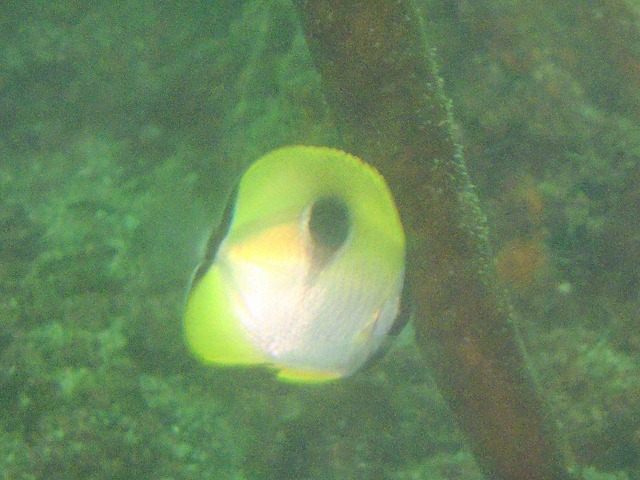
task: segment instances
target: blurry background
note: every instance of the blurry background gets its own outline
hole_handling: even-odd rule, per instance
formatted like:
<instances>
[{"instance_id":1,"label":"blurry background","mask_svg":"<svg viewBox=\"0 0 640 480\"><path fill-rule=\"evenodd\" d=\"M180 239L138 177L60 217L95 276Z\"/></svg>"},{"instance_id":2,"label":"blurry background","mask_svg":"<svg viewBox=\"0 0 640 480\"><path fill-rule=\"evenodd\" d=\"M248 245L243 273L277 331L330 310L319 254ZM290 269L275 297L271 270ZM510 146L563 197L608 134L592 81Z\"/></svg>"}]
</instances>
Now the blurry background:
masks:
<instances>
[{"instance_id":1,"label":"blurry background","mask_svg":"<svg viewBox=\"0 0 640 480\"><path fill-rule=\"evenodd\" d=\"M416 351L409 331L382 362L346 381L318 387L299 387L276 383L264 372L209 369L190 358L181 337L181 309L187 281L230 188L242 168L270 149L291 143L340 146L291 5L285 0L190 2L1 1L0 30L0 479L460 479L482 479ZM636 0L499 1L423 0L419 3L451 97L468 165L490 222L499 273L511 294L543 390L590 479L640 479L640 41L640 2Z\"/></svg>"}]
</instances>

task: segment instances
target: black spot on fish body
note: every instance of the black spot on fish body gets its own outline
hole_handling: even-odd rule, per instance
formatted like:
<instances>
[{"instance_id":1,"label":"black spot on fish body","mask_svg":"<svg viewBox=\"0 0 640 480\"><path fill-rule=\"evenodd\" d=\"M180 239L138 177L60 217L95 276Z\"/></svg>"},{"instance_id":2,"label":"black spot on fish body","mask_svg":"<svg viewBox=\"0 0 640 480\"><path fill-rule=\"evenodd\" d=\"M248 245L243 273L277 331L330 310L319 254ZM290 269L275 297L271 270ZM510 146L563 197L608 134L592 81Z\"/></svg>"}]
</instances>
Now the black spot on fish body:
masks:
<instances>
[{"instance_id":1,"label":"black spot on fish body","mask_svg":"<svg viewBox=\"0 0 640 480\"><path fill-rule=\"evenodd\" d=\"M308 227L315 244L320 247L332 251L336 251L344 244L347 239L351 229L351 221L349 209L345 202L336 196L320 197L312 206L308 223Z\"/></svg>"}]
</instances>

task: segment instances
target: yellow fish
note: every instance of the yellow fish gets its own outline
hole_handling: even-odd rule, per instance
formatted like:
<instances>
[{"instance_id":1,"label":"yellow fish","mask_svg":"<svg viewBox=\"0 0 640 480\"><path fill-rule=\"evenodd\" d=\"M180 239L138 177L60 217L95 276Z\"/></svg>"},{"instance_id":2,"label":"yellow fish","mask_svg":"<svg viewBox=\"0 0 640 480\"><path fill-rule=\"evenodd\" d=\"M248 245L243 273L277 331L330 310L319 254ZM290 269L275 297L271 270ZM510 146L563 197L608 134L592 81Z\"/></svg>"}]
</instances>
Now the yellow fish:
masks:
<instances>
[{"instance_id":1,"label":"yellow fish","mask_svg":"<svg viewBox=\"0 0 640 480\"><path fill-rule=\"evenodd\" d=\"M405 261L405 236L393 198L383 178L375 169L356 157L335 149L317 147L291 146L270 152L253 163L242 176L232 197L221 229L210 240L205 262L196 271L187 298L184 322L186 341L192 352L203 361L223 365L264 365L275 370L281 380L317 382L351 375L369 360L389 334L401 308Z\"/></svg>"}]
</instances>

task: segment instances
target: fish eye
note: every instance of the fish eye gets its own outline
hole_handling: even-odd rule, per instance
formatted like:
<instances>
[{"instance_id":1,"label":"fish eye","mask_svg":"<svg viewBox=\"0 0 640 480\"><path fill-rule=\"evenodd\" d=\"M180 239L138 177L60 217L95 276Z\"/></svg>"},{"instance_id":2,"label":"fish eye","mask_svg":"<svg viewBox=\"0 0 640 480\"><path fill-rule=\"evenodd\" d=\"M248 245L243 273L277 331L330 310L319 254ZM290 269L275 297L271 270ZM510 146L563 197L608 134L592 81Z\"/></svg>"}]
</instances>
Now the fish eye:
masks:
<instances>
[{"instance_id":1,"label":"fish eye","mask_svg":"<svg viewBox=\"0 0 640 480\"><path fill-rule=\"evenodd\" d=\"M335 196L320 197L313 205L312 204L308 225L309 230L314 241L318 244L336 251L347 239L351 226L351 222L348 208L344 201Z\"/></svg>"}]
</instances>

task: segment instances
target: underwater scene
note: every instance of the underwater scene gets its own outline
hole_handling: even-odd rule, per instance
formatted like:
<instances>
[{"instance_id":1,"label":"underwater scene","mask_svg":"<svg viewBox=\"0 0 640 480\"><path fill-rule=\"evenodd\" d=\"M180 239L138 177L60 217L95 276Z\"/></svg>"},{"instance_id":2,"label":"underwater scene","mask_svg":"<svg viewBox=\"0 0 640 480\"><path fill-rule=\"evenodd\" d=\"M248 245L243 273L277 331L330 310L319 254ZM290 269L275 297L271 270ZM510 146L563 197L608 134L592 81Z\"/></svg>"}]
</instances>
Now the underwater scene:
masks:
<instances>
[{"instance_id":1,"label":"underwater scene","mask_svg":"<svg viewBox=\"0 0 640 480\"><path fill-rule=\"evenodd\" d=\"M494 1L434 0L215 0L207 2L53 0L0 3L0 480L361 480L640 480L640 0Z\"/></svg>"}]
</instances>

